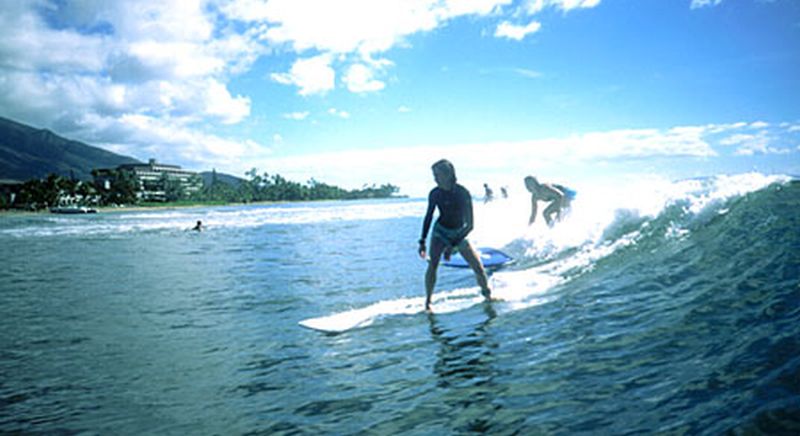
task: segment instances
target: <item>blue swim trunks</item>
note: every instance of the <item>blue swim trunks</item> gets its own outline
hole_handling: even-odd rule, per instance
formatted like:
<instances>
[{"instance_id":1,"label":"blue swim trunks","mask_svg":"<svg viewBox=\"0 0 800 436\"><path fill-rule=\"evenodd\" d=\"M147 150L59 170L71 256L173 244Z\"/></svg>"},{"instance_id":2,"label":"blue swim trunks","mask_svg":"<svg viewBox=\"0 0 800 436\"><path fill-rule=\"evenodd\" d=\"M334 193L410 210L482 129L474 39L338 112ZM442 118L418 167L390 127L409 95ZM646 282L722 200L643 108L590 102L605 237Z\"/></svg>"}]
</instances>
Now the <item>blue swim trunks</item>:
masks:
<instances>
[{"instance_id":1,"label":"blue swim trunks","mask_svg":"<svg viewBox=\"0 0 800 436\"><path fill-rule=\"evenodd\" d=\"M461 246L463 244L467 241L465 237L462 238L463 232L463 228L452 229L442 226L438 221L434 224L433 237L438 238L447 245L455 247Z\"/></svg>"},{"instance_id":2,"label":"blue swim trunks","mask_svg":"<svg viewBox=\"0 0 800 436\"><path fill-rule=\"evenodd\" d=\"M570 201L574 200L577 194L577 192L562 185L557 184L553 184L554 188L555 187L564 193L565 197Z\"/></svg>"}]
</instances>

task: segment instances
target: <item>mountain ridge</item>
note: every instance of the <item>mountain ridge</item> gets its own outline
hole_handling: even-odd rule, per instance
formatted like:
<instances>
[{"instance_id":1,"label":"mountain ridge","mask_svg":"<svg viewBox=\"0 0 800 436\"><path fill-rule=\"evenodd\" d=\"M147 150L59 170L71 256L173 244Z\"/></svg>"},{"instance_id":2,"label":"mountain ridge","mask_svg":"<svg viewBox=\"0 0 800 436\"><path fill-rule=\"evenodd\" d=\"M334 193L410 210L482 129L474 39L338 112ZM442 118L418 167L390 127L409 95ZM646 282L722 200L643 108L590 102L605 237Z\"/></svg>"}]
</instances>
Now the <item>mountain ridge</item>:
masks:
<instances>
[{"instance_id":1,"label":"mountain ridge","mask_svg":"<svg viewBox=\"0 0 800 436\"><path fill-rule=\"evenodd\" d=\"M113 168L119 165L141 163L141 161L132 157L118 154L90 145L63 137L47 129L37 128L0 116L0 179L6 179L23 181L31 179L42 178L52 173L67 177L72 177L82 180L92 180L91 171L96 168Z\"/></svg>"}]
</instances>

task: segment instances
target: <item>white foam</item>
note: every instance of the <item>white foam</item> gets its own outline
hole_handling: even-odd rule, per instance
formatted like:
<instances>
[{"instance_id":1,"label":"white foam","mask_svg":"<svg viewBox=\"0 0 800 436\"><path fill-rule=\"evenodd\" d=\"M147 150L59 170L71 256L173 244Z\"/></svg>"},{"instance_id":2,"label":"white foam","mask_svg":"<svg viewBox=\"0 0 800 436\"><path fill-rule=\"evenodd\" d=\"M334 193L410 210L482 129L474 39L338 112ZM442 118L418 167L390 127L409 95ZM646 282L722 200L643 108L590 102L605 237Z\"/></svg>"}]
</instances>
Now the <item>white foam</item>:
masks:
<instances>
[{"instance_id":1,"label":"white foam","mask_svg":"<svg viewBox=\"0 0 800 436\"><path fill-rule=\"evenodd\" d=\"M621 180L614 184L586 186L572 186L578 191L568 216L552 228L547 227L541 215L545 203L539 203L536 222L529 226L528 221L531 211L530 196L526 193L516 193L512 197L487 203L475 202L475 229L469 239L479 246L505 247L513 244L525 246L527 255L543 255L559 253L568 249L603 243L603 236L610 227L621 220L650 219L656 217L672 204L685 204L686 213L699 214L710 208L717 207L729 199L762 189L773 183L786 183L792 179L787 176L747 173L730 176L719 176L673 182L656 176L639 178L635 180ZM685 236L685 229L676 228L670 233L674 236ZM723 208L718 213L726 213Z\"/></svg>"},{"instance_id":2,"label":"white foam","mask_svg":"<svg viewBox=\"0 0 800 436\"><path fill-rule=\"evenodd\" d=\"M697 213L715 202L761 189L774 182L788 181L788 178L770 177L757 174L747 174L739 176L683 181L675 183L652 179L635 186L580 190L571 214L562 222L550 229L539 220L534 226L528 226L527 221L530 211L530 198L501 200L485 204L476 202L476 230L470 238L477 245L501 246L521 241L527 245L525 256L542 257L542 251L558 254L569 248L575 250L568 255L527 269L498 271L492 277L493 296L501 301L495 304L499 312L518 310L551 301L556 297L549 292L585 271L591 270L598 261L625 247L635 244L641 234L639 228L612 240L603 240L603 233L621 216L620 210L626 211L628 217L655 217L670 205L678 201L687 202L690 212ZM369 325L382 318L398 315L412 315L424 311L424 297L417 297L377 302L366 307L301 321L302 326L330 332L341 332ZM434 293L433 310L437 313L448 313L466 309L482 302L477 287ZM687 230L670 227L671 237L684 237Z\"/></svg>"}]
</instances>

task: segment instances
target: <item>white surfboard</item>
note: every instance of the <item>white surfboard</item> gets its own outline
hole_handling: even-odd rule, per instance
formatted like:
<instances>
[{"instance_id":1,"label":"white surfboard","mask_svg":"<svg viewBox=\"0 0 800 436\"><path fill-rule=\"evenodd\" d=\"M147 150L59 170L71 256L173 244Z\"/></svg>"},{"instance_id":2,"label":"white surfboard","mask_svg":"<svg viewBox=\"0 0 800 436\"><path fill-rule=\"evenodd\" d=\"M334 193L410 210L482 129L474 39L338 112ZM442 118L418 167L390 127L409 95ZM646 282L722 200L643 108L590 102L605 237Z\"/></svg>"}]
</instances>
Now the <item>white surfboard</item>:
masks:
<instances>
[{"instance_id":1,"label":"white surfboard","mask_svg":"<svg viewBox=\"0 0 800 436\"><path fill-rule=\"evenodd\" d=\"M412 298L403 298L376 302L370 305L333 314L299 321L300 326L327 333L341 333L351 330L366 327L381 319L393 316L424 313L424 296ZM517 310L550 301L547 297L541 295L546 289L528 281L527 277L510 275L503 278L493 277L491 281L492 292L492 301L500 303L499 312ZM467 309L485 301L477 287L435 292L432 301L432 309L435 314L449 313Z\"/></svg>"},{"instance_id":2,"label":"white surfboard","mask_svg":"<svg viewBox=\"0 0 800 436\"><path fill-rule=\"evenodd\" d=\"M365 327L372 324L377 320L394 315L412 315L424 312L424 296L414 298L404 298L377 302L365 307L341 312L326 316L302 320L298 324L304 327L328 333L339 333L357 328ZM469 288L434 294L432 301L432 306L435 313L446 313L464 309L484 301L477 288Z\"/></svg>"}]
</instances>

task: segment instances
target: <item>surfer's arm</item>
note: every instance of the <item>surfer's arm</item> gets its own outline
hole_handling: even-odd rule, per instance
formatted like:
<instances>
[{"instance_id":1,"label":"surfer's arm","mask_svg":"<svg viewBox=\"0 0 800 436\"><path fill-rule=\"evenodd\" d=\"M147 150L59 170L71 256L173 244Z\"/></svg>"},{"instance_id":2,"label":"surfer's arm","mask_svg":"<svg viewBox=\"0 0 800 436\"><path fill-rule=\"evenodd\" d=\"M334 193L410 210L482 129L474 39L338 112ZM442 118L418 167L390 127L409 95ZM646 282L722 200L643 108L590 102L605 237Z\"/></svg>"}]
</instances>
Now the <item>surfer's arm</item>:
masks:
<instances>
[{"instance_id":1,"label":"surfer's arm","mask_svg":"<svg viewBox=\"0 0 800 436\"><path fill-rule=\"evenodd\" d=\"M462 231L460 235L453 245L456 246L461 243L473 229L474 225L473 208L470 194L465 190L464 195L464 226Z\"/></svg>"},{"instance_id":2,"label":"surfer's arm","mask_svg":"<svg viewBox=\"0 0 800 436\"><path fill-rule=\"evenodd\" d=\"M429 195L427 211L423 222L423 226L420 240L419 241L419 248L420 254L424 256L425 248L425 244L427 237L428 232L432 221L435 205L434 190Z\"/></svg>"},{"instance_id":3,"label":"surfer's arm","mask_svg":"<svg viewBox=\"0 0 800 436\"><path fill-rule=\"evenodd\" d=\"M533 224L534 223L536 219L537 209L537 203L538 201L536 195L532 195L531 200L531 214L529 220L529 225Z\"/></svg>"}]
</instances>

